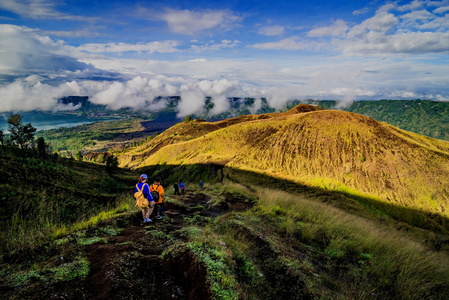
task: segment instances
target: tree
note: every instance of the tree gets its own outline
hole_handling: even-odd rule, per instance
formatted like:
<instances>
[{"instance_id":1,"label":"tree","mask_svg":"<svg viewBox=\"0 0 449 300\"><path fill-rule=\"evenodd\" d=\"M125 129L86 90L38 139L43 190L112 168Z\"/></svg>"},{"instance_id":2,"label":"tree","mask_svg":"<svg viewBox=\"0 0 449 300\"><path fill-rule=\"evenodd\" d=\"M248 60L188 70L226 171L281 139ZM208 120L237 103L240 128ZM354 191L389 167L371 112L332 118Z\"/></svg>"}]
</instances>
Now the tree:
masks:
<instances>
[{"instance_id":1,"label":"tree","mask_svg":"<svg viewBox=\"0 0 449 300\"><path fill-rule=\"evenodd\" d=\"M37 140L37 146L38 156L43 159L48 157L49 152L49 144L45 142L44 138L43 137L39 137Z\"/></svg>"},{"instance_id":2,"label":"tree","mask_svg":"<svg viewBox=\"0 0 449 300\"><path fill-rule=\"evenodd\" d=\"M192 117L190 115L186 117L183 119L183 122L188 122L192 121Z\"/></svg>"},{"instance_id":3,"label":"tree","mask_svg":"<svg viewBox=\"0 0 449 300\"><path fill-rule=\"evenodd\" d=\"M5 136L3 131L1 129L0 131L0 142L2 146L3 150L5 150Z\"/></svg>"},{"instance_id":4,"label":"tree","mask_svg":"<svg viewBox=\"0 0 449 300\"><path fill-rule=\"evenodd\" d=\"M99 154L97 158L97 163L101 163L101 164L105 162L105 158L104 154Z\"/></svg>"},{"instance_id":5,"label":"tree","mask_svg":"<svg viewBox=\"0 0 449 300\"><path fill-rule=\"evenodd\" d=\"M75 158L76 160L81 161L83 160L83 154L82 156L81 151L78 150L75 154Z\"/></svg>"},{"instance_id":6,"label":"tree","mask_svg":"<svg viewBox=\"0 0 449 300\"><path fill-rule=\"evenodd\" d=\"M9 126L9 130L11 134L10 140L18 146L24 153L28 146L33 142L36 129L29 123L25 125L22 122L22 116L18 114L15 114L10 116L8 120Z\"/></svg>"},{"instance_id":7,"label":"tree","mask_svg":"<svg viewBox=\"0 0 449 300\"><path fill-rule=\"evenodd\" d=\"M118 159L112 155L109 155L106 161L106 170L108 174L111 174L118 169Z\"/></svg>"}]
</instances>

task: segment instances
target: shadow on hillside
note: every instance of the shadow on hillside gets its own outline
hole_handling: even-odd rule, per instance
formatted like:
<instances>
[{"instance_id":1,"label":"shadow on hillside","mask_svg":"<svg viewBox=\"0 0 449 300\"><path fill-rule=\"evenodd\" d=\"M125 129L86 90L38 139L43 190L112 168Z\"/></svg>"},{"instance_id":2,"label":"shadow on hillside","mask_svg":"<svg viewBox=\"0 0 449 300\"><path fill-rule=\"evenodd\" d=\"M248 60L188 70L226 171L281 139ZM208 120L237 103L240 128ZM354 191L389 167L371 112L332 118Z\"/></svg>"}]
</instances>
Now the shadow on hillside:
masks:
<instances>
[{"instance_id":1,"label":"shadow on hillside","mask_svg":"<svg viewBox=\"0 0 449 300\"><path fill-rule=\"evenodd\" d=\"M292 181L286 180L263 174L232 168L225 166L226 162L218 163L212 164L180 165L161 165L144 167L137 170L152 176L160 176L163 180L165 185L171 188L172 183L181 179L190 184L197 185L201 179L208 181L222 182L224 180L228 180L246 185L252 185L302 194L311 199L316 201L325 202L333 206L351 213L365 217L375 218L382 222L388 217L393 219L419 228L426 229L445 236L449 236L449 219L438 214L420 211L416 209L379 201L373 198L307 186ZM449 240L445 241L440 241L449 243Z\"/></svg>"}]
</instances>

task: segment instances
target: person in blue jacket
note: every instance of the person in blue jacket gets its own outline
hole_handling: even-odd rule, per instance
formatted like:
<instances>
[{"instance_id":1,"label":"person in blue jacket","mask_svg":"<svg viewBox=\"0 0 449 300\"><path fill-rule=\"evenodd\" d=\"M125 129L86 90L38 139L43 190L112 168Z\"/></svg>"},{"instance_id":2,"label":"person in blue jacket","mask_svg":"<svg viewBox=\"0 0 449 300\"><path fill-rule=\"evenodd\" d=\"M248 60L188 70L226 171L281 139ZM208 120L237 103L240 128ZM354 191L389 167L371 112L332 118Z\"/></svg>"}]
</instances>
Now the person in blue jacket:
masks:
<instances>
[{"instance_id":1,"label":"person in blue jacket","mask_svg":"<svg viewBox=\"0 0 449 300\"><path fill-rule=\"evenodd\" d=\"M139 181L136 185L134 191L134 195L138 190L142 190L144 197L149 201L149 205L147 207L143 208L142 209L142 214L144 219L144 223L151 222L150 216L153 210L155 204L151 194L149 186L146 182L147 182L147 176L146 174L142 174L139 179Z\"/></svg>"},{"instance_id":2,"label":"person in blue jacket","mask_svg":"<svg viewBox=\"0 0 449 300\"><path fill-rule=\"evenodd\" d=\"M179 187L181 190L181 195L184 195L185 190L185 186L182 180L181 182L180 180Z\"/></svg>"}]
</instances>

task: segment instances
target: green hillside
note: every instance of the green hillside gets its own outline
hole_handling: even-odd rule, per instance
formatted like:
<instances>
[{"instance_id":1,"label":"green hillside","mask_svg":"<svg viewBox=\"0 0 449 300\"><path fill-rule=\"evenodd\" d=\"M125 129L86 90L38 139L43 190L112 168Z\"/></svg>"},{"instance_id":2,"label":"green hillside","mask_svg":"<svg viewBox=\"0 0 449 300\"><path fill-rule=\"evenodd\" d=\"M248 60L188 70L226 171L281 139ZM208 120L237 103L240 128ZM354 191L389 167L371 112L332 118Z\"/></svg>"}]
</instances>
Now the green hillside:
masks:
<instances>
[{"instance_id":1,"label":"green hillside","mask_svg":"<svg viewBox=\"0 0 449 300\"><path fill-rule=\"evenodd\" d=\"M449 102L425 100L416 99L418 100L390 100L368 101L354 101L350 106L341 108L337 107L338 101L308 101L308 103L317 105L327 109L339 109L350 112L358 113L369 117L379 121L384 122L402 129L423 135L439 139L449 140ZM296 102L289 105L293 106Z\"/></svg>"}]
</instances>

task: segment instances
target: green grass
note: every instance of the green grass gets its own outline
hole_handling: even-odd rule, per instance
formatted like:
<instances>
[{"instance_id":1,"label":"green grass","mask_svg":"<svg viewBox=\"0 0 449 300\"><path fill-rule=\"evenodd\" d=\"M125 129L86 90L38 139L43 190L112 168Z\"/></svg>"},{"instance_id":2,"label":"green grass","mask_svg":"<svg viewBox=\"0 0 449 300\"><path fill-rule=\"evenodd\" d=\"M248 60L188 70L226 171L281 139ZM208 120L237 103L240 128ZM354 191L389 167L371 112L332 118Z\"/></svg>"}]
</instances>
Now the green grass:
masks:
<instances>
[{"instance_id":1,"label":"green grass","mask_svg":"<svg viewBox=\"0 0 449 300\"><path fill-rule=\"evenodd\" d=\"M73 261L64 263L58 266L51 266L35 264L31 269L14 273L8 278L11 284L16 287L21 287L30 284L31 281L38 281L44 283L64 281L69 281L78 278L83 279L87 277L90 269L90 264L86 258L80 257L76 257Z\"/></svg>"}]
</instances>

